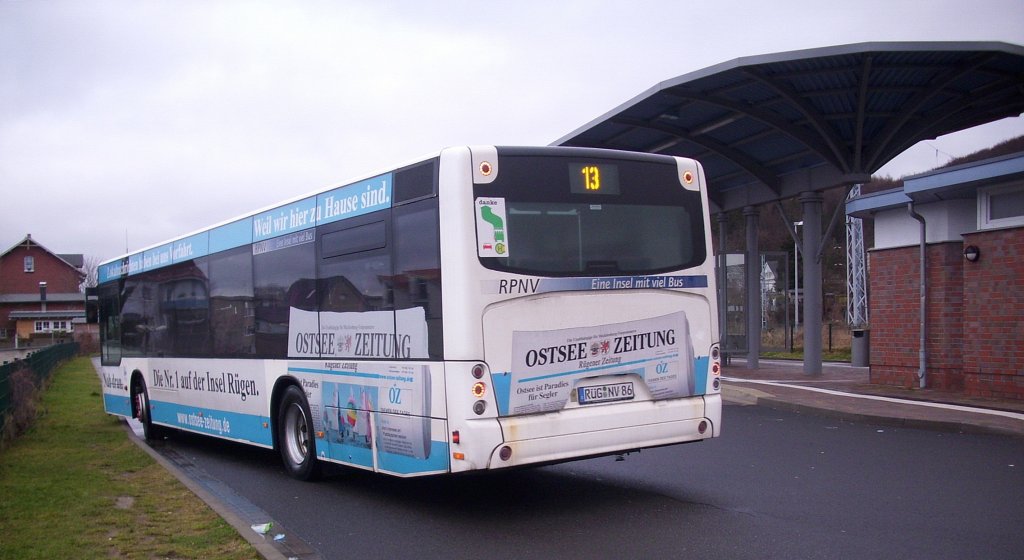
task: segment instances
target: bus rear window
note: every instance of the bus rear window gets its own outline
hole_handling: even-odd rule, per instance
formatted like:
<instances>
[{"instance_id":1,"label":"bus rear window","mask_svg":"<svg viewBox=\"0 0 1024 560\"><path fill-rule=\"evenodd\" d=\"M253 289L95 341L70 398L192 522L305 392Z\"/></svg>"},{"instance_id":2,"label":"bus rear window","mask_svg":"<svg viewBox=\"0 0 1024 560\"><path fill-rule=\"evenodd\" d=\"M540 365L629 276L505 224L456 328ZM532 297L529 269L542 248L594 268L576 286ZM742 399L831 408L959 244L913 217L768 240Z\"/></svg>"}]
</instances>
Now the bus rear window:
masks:
<instances>
[{"instance_id":1,"label":"bus rear window","mask_svg":"<svg viewBox=\"0 0 1024 560\"><path fill-rule=\"evenodd\" d=\"M497 252L480 254L481 263L490 269L539 276L610 276L626 274L655 274L698 266L706 260L706 251L701 194L682 187L673 161L663 162L616 160L582 164L575 158L521 156L501 158L498 178L491 184L475 186L476 204L484 216L478 223L478 239L487 247L486 237L495 235L492 222L501 221ZM495 219L495 211L504 213Z\"/></svg>"}]
</instances>

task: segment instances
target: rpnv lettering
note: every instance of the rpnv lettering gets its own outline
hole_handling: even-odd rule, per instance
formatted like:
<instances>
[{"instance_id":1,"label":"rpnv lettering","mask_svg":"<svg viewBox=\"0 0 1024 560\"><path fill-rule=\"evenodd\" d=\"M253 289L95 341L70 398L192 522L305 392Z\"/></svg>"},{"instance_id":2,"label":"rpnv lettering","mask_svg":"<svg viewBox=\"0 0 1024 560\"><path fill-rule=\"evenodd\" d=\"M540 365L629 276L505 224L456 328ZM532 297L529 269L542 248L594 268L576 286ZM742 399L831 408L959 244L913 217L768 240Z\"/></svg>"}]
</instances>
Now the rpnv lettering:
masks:
<instances>
[{"instance_id":1,"label":"rpnv lettering","mask_svg":"<svg viewBox=\"0 0 1024 560\"><path fill-rule=\"evenodd\" d=\"M539 287L540 279L508 279L499 281L499 294L529 294L536 293Z\"/></svg>"}]
</instances>

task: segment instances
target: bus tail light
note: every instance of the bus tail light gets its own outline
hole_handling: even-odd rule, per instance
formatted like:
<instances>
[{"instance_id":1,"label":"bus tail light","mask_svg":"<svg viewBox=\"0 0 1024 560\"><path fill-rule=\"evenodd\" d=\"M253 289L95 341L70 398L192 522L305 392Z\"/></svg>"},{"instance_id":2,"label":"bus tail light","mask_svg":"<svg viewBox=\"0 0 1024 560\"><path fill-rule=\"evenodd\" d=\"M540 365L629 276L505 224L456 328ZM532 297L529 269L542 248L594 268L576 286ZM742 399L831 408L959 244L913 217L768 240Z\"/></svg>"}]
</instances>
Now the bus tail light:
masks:
<instances>
[{"instance_id":1,"label":"bus tail light","mask_svg":"<svg viewBox=\"0 0 1024 560\"><path fill-rule=\"evenodd\" d=\"M483 364L475 364L472 369L472 376L476 379L482 379L485 372Z\"/></svg>"},{"instance_id":2,"label":"bus tail light","mask_svg":"<svg viewBox=\"0 0 1024 560\"><path fill-rule=\"evenodd\" d=\"M486 385L482 382L476 382L472 387L472 393L475 398L480 399L484 397L486 393Z\"/></svg>"},{"instance_id":3,"label":"bus tail light","mask_svg":"<svg viewBox=\"0 0 1024 560\"><path fill-rule=\"evenodd\" d=\"M482 415L486 410L486 402L482 400L479 400L474 403L473 408L474 413L478 415Z\"/></svg>"},{"instance_id":4,"label":"bus tail light","mask_svg":"<svg viewBox=\"0 0 1024 560\"><path fill-rule=\"evenodd\" d=\"M460 432L457 430L452 432L452 443L455 444L459 444L460 442Z\"/></svg>"},{"instance_id":5,"label":"bus tail light","mask_svg":"<svg viewBox=\"0 0 1024 560\"><path fill-rule=\"evenodd\" d=\"M508 461L512 455L512 448L506 445L501 448L499 452L499 456L502 461Z\"/></svg>"},{"instance_id":6,"label":"bus tail light","mask_svg":"<svg viewBox=\"0 0 1024 560\"><path fill-rule=\"evenodd\" d=\"M707 430L708 426L708 422L704 420L703 420L699 423L698 428L698 432L703 435Z\"/></svg>"}]
</instances>

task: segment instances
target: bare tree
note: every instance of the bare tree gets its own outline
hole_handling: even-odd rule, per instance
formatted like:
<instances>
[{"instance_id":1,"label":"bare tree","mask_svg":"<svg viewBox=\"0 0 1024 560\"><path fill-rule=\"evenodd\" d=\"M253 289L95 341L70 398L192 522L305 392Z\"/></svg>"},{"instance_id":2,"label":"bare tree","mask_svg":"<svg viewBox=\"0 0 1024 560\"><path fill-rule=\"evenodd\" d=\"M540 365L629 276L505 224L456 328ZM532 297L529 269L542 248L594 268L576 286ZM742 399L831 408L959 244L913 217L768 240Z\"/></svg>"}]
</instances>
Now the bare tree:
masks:
<instances>
[{"instance_id":1,"label":"bare tree","mask_svg":"<svg viewBox=\"0 0 1024 560\"><path fill-rule=\"evenodd\" d=\"M82 271L85 275L85 276L79 287L84 294L86 288L98 286L98 267L100 260L94 256L84 256Z\"/></svg>"}]
</instances>

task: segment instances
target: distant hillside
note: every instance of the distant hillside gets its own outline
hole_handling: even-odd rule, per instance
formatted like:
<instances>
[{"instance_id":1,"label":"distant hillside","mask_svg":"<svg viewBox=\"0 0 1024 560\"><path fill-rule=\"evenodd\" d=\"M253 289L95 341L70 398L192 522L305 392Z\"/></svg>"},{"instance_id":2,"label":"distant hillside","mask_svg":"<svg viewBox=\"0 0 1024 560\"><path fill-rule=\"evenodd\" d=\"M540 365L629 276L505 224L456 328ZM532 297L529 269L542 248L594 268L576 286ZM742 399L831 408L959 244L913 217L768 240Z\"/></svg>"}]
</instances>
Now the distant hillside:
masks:
<instances>
[{"instance_id":1,"label":"distant hillside","mask_svg":"<svg viewBox=\"0 0 1024 560\"><path fill-rule=\"evenodd\" d=\"M981 160L988 159L1010 154L1024 151L1024 136L1019 136L996 145L961 157L952 159L951 161L937 169L945 168Z\"/></svg>"},{"instance_id":2,"label":"distant hillside","mask_svg":"<svg viewBox=\"0 0 1024 560\"><path fill-rule=\"evenodd\" d=\"M943 165L933 169L941 169L1015 153L1024 151L1024 135L1002 142L991 147L980 150L967 155L955 158ZM904 184L902 178L895 179L888 177L873 177L872 182L862 185L862 194L866 194L900 187Z\"/></svg>"}]
</instances>

